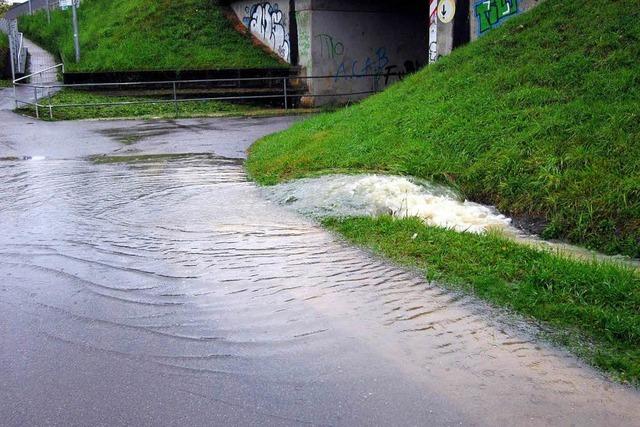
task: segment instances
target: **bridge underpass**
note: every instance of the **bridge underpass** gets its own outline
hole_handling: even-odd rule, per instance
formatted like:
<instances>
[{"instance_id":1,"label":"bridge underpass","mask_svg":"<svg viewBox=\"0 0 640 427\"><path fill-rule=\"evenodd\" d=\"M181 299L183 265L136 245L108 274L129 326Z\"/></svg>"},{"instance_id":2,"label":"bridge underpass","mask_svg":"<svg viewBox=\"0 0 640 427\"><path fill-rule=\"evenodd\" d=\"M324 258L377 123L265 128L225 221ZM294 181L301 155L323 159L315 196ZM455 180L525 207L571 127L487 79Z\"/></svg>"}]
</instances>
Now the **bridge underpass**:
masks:
<instances>
[{"instance_id":1,"label":"bridge underpass","mask_svg":"<svg viewBox=\"0 0 640 427\"><path fill-rule=\"evenodd\" d=\"M242 0L229 2L235 14L249 32L284 60L295 66L300 66L302 76L326 76L326 78L310 80L308 86L311 97L307 103L317 105L329 102L345 102L359 99L372 92L380 90L404 76L449 53L454 49L476 39L510 18L536 5L540 0L404 0L391 2L387 0L310 0L268 1ZM357 94L346 96L334 96L341 93Z\"/></svg>"}]
</instances>

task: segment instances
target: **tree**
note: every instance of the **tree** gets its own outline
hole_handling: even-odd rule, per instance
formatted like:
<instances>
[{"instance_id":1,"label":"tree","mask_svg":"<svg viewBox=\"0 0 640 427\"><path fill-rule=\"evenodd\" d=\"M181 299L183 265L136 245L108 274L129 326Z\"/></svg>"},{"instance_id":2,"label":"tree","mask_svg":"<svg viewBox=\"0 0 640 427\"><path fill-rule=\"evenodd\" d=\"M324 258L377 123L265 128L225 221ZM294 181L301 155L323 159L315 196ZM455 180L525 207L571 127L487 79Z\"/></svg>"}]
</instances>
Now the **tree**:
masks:
<instances>
[{"instance_id":1,"label":"tree","mask_svg":"<svg viewBox=\"0 0 640 427\"><path fill-rule=\"evenodd\" d=\"M10 8L12 6L6 1L8 0L0 0L0 18L3 17Z\"/></svg>"}]
</instances>

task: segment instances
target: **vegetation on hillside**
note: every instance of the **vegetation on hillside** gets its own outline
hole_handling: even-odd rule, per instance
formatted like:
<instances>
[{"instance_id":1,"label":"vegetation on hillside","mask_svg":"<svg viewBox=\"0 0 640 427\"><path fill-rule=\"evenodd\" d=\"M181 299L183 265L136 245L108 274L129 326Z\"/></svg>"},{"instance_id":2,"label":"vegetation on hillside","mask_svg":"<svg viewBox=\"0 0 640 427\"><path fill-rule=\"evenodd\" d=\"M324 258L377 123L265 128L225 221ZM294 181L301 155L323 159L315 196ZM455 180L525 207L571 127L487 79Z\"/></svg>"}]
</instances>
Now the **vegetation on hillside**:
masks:
<instances>
[{"instance_id":1,"label":"vegetation on hillside","mask_svg":"<svg viewBox=\"0 0 640 427\"><path fill-rule=\"evenodd\" d=\"M40 11L32 16L20 17L20 27L26 36L49 51L60 56L69 71L87 72L112 71L175 70L273 67L286 66L254 44L248 36L235 31L232 24L224 15L222 6L215 0L84 0L78 10L80 31L81 61L76 65L74 53L71 10L57 10L51 13L51 24L47 23L46 11Z\"/></svg>"},{"instance_id":2,"label":"vegetation on hillside","mask_svg":"<svg viewBox=\"0 0 640 427\"><path fill-rule=\"evenodd\" d=\"M0 1L0 18L4 16L6 13L11 7L12 6L3 1Z\"/></svg>"},{"instance_id":3,"label":"vegetation on hillside","mask_svg":"<svg viewBox=\"0 0 640 427\"><path fill-rule=\"evenodd\" d=\"M314 117L282 133L260 140L252 149L247 168L254 179L266 185L314 173L373 170L412 175L452 185L472 200L493 204L506 213L541 221L546 238L562 238L607 252L640 257L640 10L635 0L613 0L604 5L594 0L579 1L547 0L530 12L513 19L487 35L376 96L347 109Z\"/></svg>"},{"instance_id":4,"label":"vegetation on hillside","mask_svg":"<svg viewBox=\"0 0 640 427\"><path fill-rule=\"evenodd\" d=\"M8 37L4 34L0 32L0 87L5 87L6 83L3 79L9 77L10 73L8 69L7 69L10 64L9 62L9 46Z\"/></svg>"},{"instance_id":5,"label":"vegetation on hillside","mask_svg":"<svg viewBox=\"0 0 640 427\"><path fill-rule=\"evenodd\" d=\"M480 235L427 226L417 219L394 220L390 217L377 218L327 219L324 224L347 237L350 241L381 253L399 263L424 269L428 280L474 294L490 302L534 318L555 329L551 337L599 367L624 380L640 384L640 273L625 266L576 260L520 244L496 234Z\"/></svg>"}]
</instances>

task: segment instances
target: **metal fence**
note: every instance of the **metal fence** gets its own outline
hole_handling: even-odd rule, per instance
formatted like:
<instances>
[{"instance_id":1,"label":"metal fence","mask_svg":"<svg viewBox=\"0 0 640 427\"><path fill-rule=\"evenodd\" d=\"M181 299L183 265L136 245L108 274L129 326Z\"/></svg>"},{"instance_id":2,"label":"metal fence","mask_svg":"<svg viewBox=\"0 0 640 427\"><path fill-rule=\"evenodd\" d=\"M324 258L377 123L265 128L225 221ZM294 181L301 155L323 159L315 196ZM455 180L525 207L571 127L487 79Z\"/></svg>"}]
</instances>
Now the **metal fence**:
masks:
<instances>
[{"instance_id":1,"label":"metal fence","mask_svg":"<svg viewBox=\"0 0 640 427\"><path fill-rule=\"evenodd\" d=\"M4 18L0 18L0 31L8 35L9 41L10 55L13 77L14 79L16 74L20 75L26 73L27 56L28 52L24 45L24 36L18 29L18 25L17 20L8 20Z\"/></svg>"},{"instance_id":2,"label":"metal fence","mask_svg":"<svg viewBox=\"0 0 640 427\"><path fill-rule=\"evenodd\" d=\"M14 81L14 89L16 108L27 106L33 107L39 119L43 111L52 119L55 110L75 108L86 108L148 104L174 104L177 116L180 104L188 102L227 101L269 101L277 103L286 109L296 106L302 98L317 100L318 99L341 103L358 100L384 89L391 79L400 79L405 75L400 73L384 73L355 75L344 78L352 81L358 81L360 87L368 89L340 91L331 88L331 84L325 86L324 91L314 89L314 82L325 81L337 83L336 76L296 76L241 78L128 82L71 84L53 83L32 83L38 76L55 71L64 72L64 64L54 66ZM114 94L138 95L136 100L121 100L110 102L76 103L58 103L52 101L52 95L63 89L71 89Z\"/></svg>"}]
</instances>

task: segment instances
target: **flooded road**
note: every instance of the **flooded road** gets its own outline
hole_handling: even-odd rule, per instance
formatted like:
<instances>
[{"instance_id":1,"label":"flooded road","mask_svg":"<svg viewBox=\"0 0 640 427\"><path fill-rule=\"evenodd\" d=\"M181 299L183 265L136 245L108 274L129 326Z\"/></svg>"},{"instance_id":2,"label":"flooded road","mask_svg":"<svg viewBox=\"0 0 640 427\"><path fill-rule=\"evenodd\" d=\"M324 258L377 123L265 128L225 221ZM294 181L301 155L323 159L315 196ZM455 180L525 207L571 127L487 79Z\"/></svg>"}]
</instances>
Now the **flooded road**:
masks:
<instances>
[{"instance_id":1,"label":"flooded road","mask_svg":"<svg viewBox=\"0 0 640 427\"><path fill-rule=\"evenodd\" d=\"M247 181L242 165L245 150L259 136L287 127L293 119L228 119L169 122L100 122L33 124L22 118L13 121L28 131L28 136L9 126L0 137L0 158L0 179L0 414L5 425L481 425L638 425L639 392L609 382L571 356L534 339L535 328L504 315L471 298L457 295L425 282L419 274L392 266L339 240L310 221L263 198L261 190Z\"/></svg>"}]
</instances>

